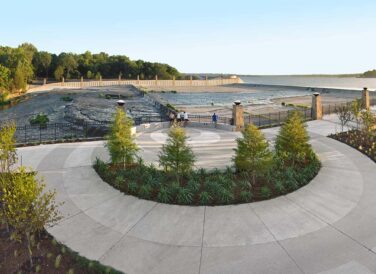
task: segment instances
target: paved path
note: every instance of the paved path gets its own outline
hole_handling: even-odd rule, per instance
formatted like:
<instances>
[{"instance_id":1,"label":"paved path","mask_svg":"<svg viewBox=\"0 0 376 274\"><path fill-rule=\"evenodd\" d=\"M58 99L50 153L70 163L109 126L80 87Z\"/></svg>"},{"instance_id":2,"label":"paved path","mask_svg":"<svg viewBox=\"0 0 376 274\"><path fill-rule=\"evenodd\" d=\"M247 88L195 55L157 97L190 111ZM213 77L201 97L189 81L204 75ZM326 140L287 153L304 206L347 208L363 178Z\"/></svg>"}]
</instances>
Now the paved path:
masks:
<instances>
[{"instance_id":1,"label":"paved path","mask_svg":"<svg viewBox=\"0 0 376 274\"><path fill-rule=\"evenodd\" d=\"M312 138L312 143L323 164L320 173L310 184L291 194L267 201L242 205L210 207L192 207L161 204L124 195L103 182L90 166L96 156L107 158L102 142L49 145L19 149L23 164L33 166L44 176L48 187L58 189L58 199L65 202L61 210L65 217L58 225L49 230L57 239L90 259L94 259L128 273L372 273L376 271L376 165L365 156L345 145L323 136L335 130L335 124L329 121L315 121L309 123L308 129ZM237 134L221 131L190 129L191 143L198 156L198 165L222 166L230 163ZM138 142L143 149L142 156L154 162L156 152L165 138L165 131L139 135ZM271 140L278 129L273 128L263 131Z\"/></svg>"}]
</instances>

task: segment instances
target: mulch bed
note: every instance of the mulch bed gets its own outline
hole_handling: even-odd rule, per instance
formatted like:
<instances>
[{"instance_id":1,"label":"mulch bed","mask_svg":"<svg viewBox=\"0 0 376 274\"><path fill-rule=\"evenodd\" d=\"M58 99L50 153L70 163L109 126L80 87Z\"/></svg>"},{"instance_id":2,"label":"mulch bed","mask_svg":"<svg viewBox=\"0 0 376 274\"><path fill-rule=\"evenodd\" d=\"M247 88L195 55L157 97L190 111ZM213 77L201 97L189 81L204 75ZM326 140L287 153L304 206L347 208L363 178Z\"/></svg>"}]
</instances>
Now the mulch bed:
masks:
<instances>
[{"instance_id":1,"label":"mulch bed","mask_svg":"<svg viewBox=\"0 0 376 274\"><path fill-rule=\"evenodd\" d=\"M343 132L335 134L329 135L329 137L339 141L348 145L356 149L364 154L374 161L376 162L376 132L370 133L367 134L366 132L358 130L350 130L352 131Z\"/></svg>"},{"instance_id":2,"label":"mulch bed","mask_svg":"<svg viewBox=\"0 0 376 274\"><path fill-rule=\"evenodd\" d=\"M30 268L29 258L25 244L11 240L10 241L9 233L7 233L5 225L0 225L0 273L43 273L47 274L56 273L66 273L78 274L85 273L89 274L108 273L114 274L119 273L111 268L100 265L98 262L94 262L80 256L66 247L58 243L46 232L42 233L38 239L39 244L33 248L33 256L34 266ZM56 257L60 255L61 257L60 265L57 268L55 265ZM35 271L39 268L38 272Z\"/></svg>"}]
</instances>

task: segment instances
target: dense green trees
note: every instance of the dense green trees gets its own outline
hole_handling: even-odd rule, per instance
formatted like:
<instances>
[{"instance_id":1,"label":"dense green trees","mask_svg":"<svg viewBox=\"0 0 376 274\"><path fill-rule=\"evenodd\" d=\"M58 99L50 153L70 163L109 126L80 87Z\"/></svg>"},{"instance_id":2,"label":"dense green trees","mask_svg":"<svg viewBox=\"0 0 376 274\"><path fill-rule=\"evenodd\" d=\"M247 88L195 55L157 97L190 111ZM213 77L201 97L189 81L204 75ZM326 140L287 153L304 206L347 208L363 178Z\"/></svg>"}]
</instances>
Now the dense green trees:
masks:
<instances>
[{"instance_id":1,"label":"dense green trees","mask_svg":"<svg viewBox=\"0 0 376 274\"><path fill-rule=\"evenodd\" d=\"M103 52L96 54L92 54L89 50L82 54L67 53L63 52L58 55L49 53L44 51L38 51L36 47L29 43L25 43L16 48L6 47L0 46L0 89L10 91L21 90L25 90L27 83L36 77L43 78L52 76L59 81L64 77L66 79L77 79L81 77L93 79L97 79L101 76L104 78L117 78L121 74L123 79L136 79L137 75L142 79L154 79L155 75L160 79L170 79L174 76L178 79L182 78L179 72L174 68L166 64L146 62L141 60L134 61L123 55L117 55L111 56Z\"/></svg>"},{"instance_id":2,"label":"dense green trees","mask_svg":"<svg viewBox=\"0 0 376 274\"><path fill-rule=\"evenodd\" d=\"M362 74L361 77L366 78L376 78L376 70L371 70L369 71L368 71Z\"/></svg>"}]
</instances>

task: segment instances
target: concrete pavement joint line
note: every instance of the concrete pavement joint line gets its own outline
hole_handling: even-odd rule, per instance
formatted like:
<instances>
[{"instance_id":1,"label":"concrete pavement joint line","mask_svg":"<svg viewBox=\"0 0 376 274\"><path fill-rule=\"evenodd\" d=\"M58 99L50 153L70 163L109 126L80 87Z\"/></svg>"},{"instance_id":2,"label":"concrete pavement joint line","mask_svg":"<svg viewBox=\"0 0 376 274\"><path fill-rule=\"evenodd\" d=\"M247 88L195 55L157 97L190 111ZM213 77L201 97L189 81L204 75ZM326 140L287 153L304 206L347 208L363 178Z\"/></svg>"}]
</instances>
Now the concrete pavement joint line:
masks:
<instances>
[{"instance_id":1,"label":"concrete pavement joint line","mask_svg":"<svg viewBox=\"0 0 376 274\"><path fill-rule=\"evenodd\" d=\"M249 206L251 210L264 226L269 233L271 234L274 239L274 243L275 241L282 249L286 254L292 261L296 266L301 273L305 273L301 267L298 264L295 260L289 253L282 245L279 241L262 219L257 213L251 205L249 205Z\"/></svg>"},{"instance_id":2,"label":"concrete pavement joint line","mask_svg":"<svg viewBox=\"0 0 376 274\"><path fill-rule=\"evenodd\" d=\"M155 203L152 208L145 213L132 227L125 232L123 236L119 237L121 238L111 246L98 260L99 261L105 258L106 254L110 252L114 247L122 241L133 228L149 214L158 204L159 203ZM132 237L135 238L137 237Z\"/></svg>"},{"instance_id":3,"label":"concrete pavement joint line","mask_svg":"<svg viewBox=\"0 0 376 274\"><path fill-rule=\"evenodd\" d=\"M327 222L319 216L312 212L308 209L295 202L287 197L286 197L289 201L299 207L303 210L319 219L319 220L323 222L328 226L332 228L344 236L348 238L360 246L364 248L372 253L376 255L376 252L375 252L370 248L359 242L348 234L336 227L332 224L328 222ZM350 212L341 218L342 219L348 215L351 211ZM338 219L336 222L339 221Z\"/></svg>"},{"instance_id":4,"label":"concrete pavement joint line","mask_svg":"<svg viewBox=\"0 0 376 274\"><path fill-rule=\"evenodd\" d=\"M116 194L112 196L106 200L99 202L99 203L87 208L88 209L83 210L76 205L76 204L71 198L67 193L67 195L69 199L79 210L76 214L70 215L58 222L58 224L66 220L68 220L82 213L86 215L87 217L91 219L95 222L97 222L96 220L92 219L89 215L85 214L85 212L90 210L96 207L101 205L101 204L105 203L114 198L118 195L120 194L118 193L116 193ZM63 186L64 188L65 190L65 186Z\"/></svg>"},{"instance_id":5,"label":"concrete pavement joint line","mask_svg":"<svg viewBox=\"0 0 376 274\"><path fill-rule=\"evenodd\" d=\"M203 248L205 232L205 227L206 211L206 207L207 209L206 205L204 208L203 225L202 234L202 238L200 254L199 270L198 273L200 274L201 272L202 256L203 252Z\"/></svg>"}]
</instances>

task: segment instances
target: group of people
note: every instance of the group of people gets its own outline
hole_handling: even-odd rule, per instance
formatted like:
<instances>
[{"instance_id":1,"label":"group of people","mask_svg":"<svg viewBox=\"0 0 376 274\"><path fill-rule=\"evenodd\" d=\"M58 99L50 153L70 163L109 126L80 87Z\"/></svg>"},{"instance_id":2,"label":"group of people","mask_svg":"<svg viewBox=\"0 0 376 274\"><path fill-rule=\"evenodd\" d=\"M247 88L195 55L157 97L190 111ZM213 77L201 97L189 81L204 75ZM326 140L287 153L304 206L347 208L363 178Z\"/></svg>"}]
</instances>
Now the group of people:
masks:
<instances>
[{"instance_id":1,"label":"group of people","mask_svg":"<svg viewBox=\"0 0 376 274\"><path fill-rule=\"evenodd\" d=\"M169 117L171 125L176 123L179 125L181 125L185 126L188 121L189 121L188 114L187 112L183 111L184 112L179 112L175 114L174 112L170 112ZM212 122L215 124L217 124L218 119L218 115L215 113L214 113L211 118L212 118Z\"/></svg>"},{"instance_id":2,"label":"group of people","mask_svg":"<svg viewBox=\"0 0 376 274\"><path fill-rule=\"evenodd\" d=\"M176 124L181 125L183 122L183 126L189 121L188 114L188 113L184 111L185 112L178 112L175 116L175 113L174 112L170 112L169 119L170 117L170 122L171 124L178 123Z\"/></svg>"}]
</instances>

